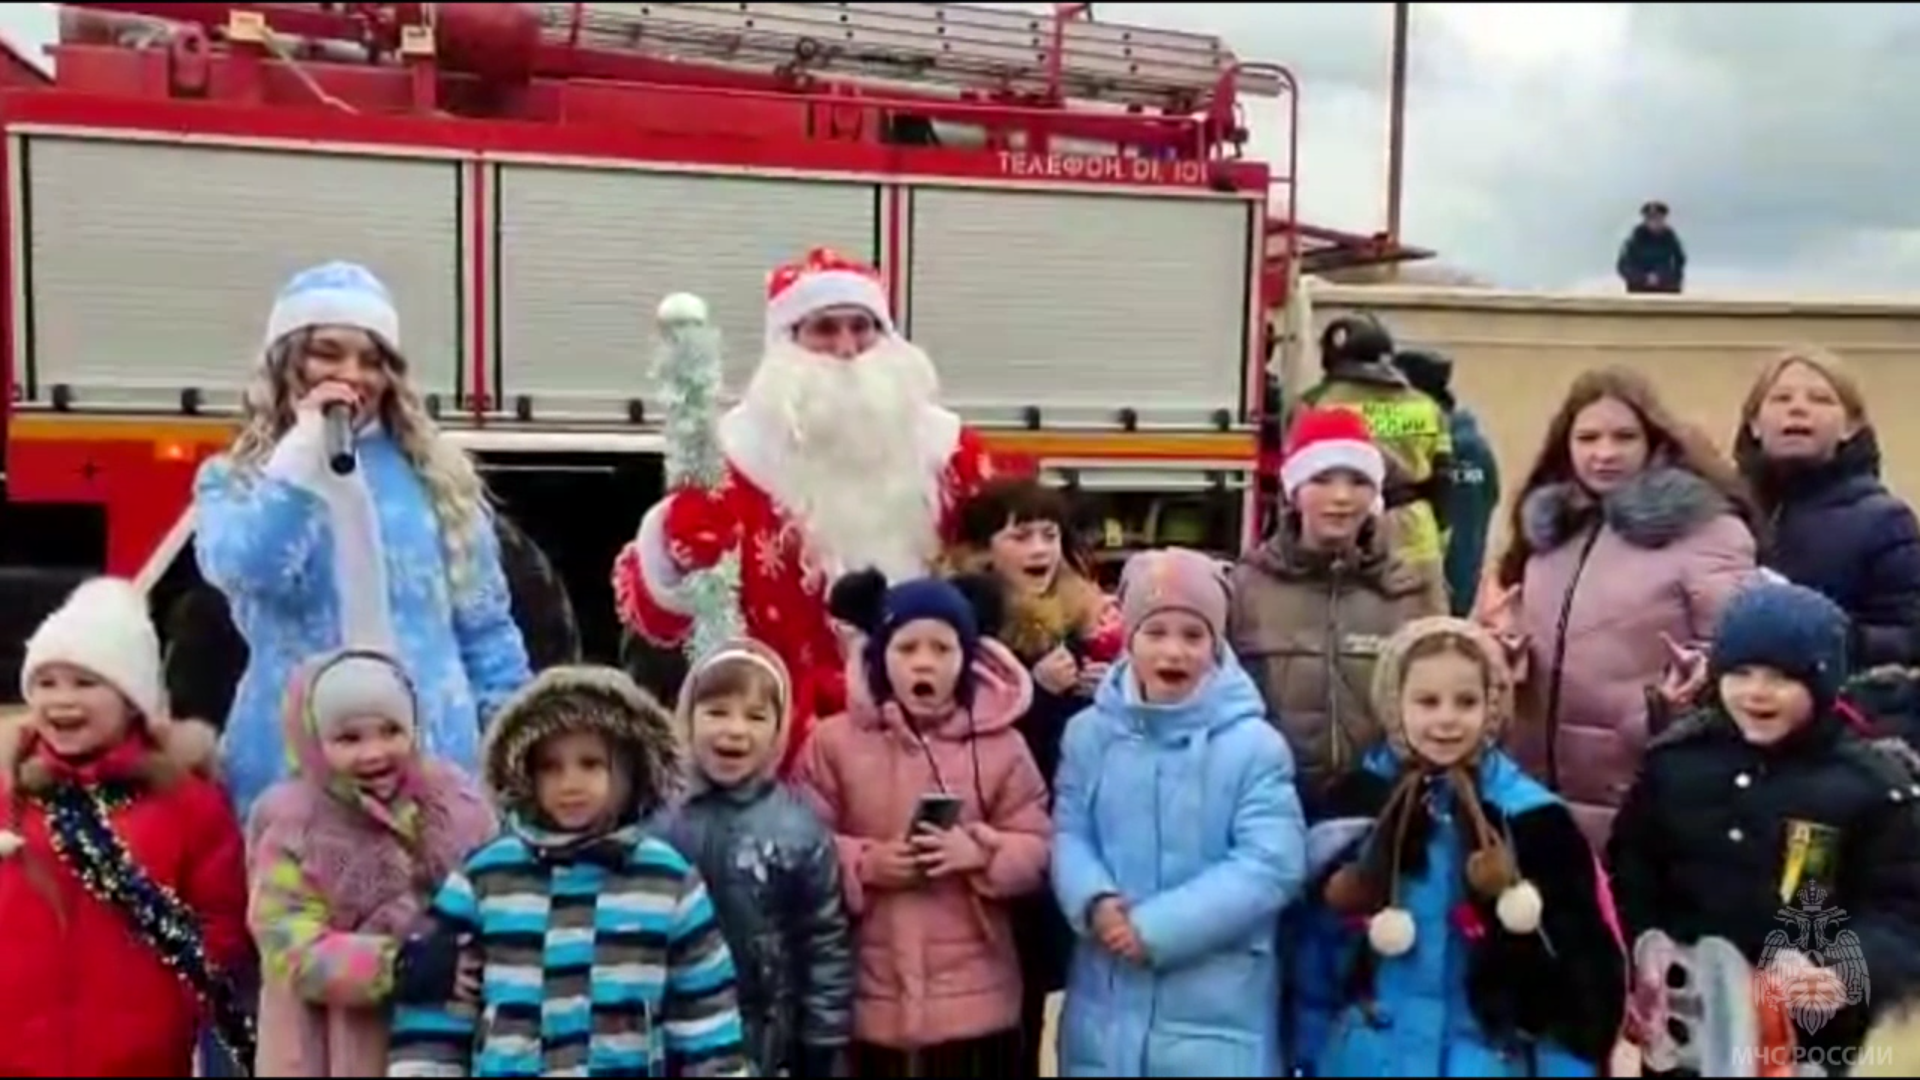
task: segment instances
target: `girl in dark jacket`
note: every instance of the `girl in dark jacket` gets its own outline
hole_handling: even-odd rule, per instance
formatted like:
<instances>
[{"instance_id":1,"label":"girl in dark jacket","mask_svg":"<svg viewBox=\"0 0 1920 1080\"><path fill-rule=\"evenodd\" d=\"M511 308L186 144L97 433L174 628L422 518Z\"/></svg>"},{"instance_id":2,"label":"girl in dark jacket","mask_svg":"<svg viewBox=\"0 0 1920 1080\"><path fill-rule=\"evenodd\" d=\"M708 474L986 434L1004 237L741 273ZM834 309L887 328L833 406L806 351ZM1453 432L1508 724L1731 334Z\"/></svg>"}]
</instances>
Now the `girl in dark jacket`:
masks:
<instances>
[{"instance_id":1,"label":"girl in dark jacket","mask_svg":"<svg viewBox=\"0 0 1920 1080\"><path fill-rule=\"evenodd\" d=\"M1850 659L1854 669L1915 662L1920 654L1920 529L1909 506L1886 489L1879 476L1880 453L1859 386L1831 353L1809 348L1785 353L1767 366L1746 397L1737 442L1738 461L1772 526L1762 563L1791 580L1817 590L1838 604L1852 620Z\"/></svg>"},{"instance_id":2,"label":"girl in dark jacket","mask_svg":"<svg viewBox=\"0 0 1920 1080\"><path fill-rule=\"evenodd\" d=\"M1061 493L1032 479L1008 477L989 482L959 510L957 544L947 559L953 572L990 573L1004 584L1008 616L998 636L1031 671L1034 686L1032 706L1016 725L1051 789L1066 723L1091 704L1093 693L1122 647L1118 609L1083 569L1084 562L1073 541L1070 507ZM1074 936L1050 895L1045 890L1015 902L1013 920L1023 976L1023 1032L1042 1032L1046 997L1063 989ZM1038 1075L1040 1050L1036 1045L1025 1060L1033 1077Z\"/></svg>"},{"instance_id":3,"label":"girl in dark jacket","mask_svg":"<svg viewBox=\"0 0 1920 1080\"><path fill-rule=\"evenodd\" d=\"M700 869L734 959L742 1019L756 1076L845 1076L855 980L848 919L834 839L809 806L774 778L791 730L790 681L781 659L767 647L745 640L724 644L693 667L680 697L675 720L691 766L690 796L667 820L661 834Z\"/></svg>"},{"instance_id":4,"label":"girl in dark jacket","mask_svg":"<svg viewBox=\"0 0 1920 1080\"><path fill-rule=\"evenodd\" d=\"M1659 929L1684 946L1706 937L1725 938L1781 987L1795 1022L1798 1047L1832 1062L1843 1061L1880 1013L1910 1004L1920 985L1920 786L1903 762L1860 737L1836 703L1845 665L1846 618L1832 602L1802 585L1759 584L1735 596L1720 621L1711 653L1712 705L1678 722L1654 740L1614 825L1610 848L1615 896L1631 937Z\"/></svg>"}]
</instances>

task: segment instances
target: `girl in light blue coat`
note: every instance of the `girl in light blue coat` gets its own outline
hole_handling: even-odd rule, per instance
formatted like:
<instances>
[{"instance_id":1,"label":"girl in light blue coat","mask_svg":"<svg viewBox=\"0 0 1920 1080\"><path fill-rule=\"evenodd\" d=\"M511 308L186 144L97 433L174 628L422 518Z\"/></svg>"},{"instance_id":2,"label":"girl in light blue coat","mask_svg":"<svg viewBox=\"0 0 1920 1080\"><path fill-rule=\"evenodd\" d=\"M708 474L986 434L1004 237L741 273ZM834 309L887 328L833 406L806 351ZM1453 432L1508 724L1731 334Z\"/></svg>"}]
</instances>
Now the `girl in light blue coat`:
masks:
<instances>
[{"instance_id":1,"label":"girl in light blue coat","mask_svg":"<svg viewBox=\"0 0 1920 1080\"><path fill-rule=\"evenodd\" d=\"M398 315L386 288L362 266L335 262L299 273L281 290L269 318L264 357L245 396L243 430L230 450L203 465L195 485L196 555L202 576L225 595L250 654L225 730L227 782L241 813L286 770L278 710L293 670L306 658L348 645L383 649L400 657L419 691L422 751L477 772L482 722L530 676L526 652L515 623L483 486L469 457L440 437L407 378ZM328 466L325 429L330 406L349 410L356 467L342 476Z\"/></svg>"},{"instance_id":2,"label":"girl in light blue coat","mask_svg":"<svg viewBox=\"0 0 1920 1080\"><path fill-rule=\"evenodd\" d=\"M1054 892L1078 938L1068 982L1059 1049L1060 1075L1067 1077L1273 1076L1280 1065L1277 917L1299 888L1304 874L1305 829L1287 744L1269 721L1258 688L1222 643L1229 596L1224 566L1196 552L1174 549L1136 555L1123 572L1120 597L1128 654L1101 682L1093 705L1071 720L1064 738L1055 798Z\"/></svg>"},{"instance_id":3,"label":"girl in light blue coat","mask_svg":"<svg viewBox=\"0 0 1920 1080\"><path fill-rule=\"evenodd\" d=\"M1337 820L1370 819L1371 826L1315 893L1349 922L1343 935L1344 970L1333 977L1340 1005L1308 1071L1326 1077L1492 1077L1600 1075L1621 1033L1627 990L1625 958L1599 864L1565 804L1526 774L1496 744L1511 714L1512 689L1500 646L1471 622L1440 616L1408 623L1389 641L1376 666L1372 703L1388 739L1328 799Z\"/></svg>"}]
</instances>

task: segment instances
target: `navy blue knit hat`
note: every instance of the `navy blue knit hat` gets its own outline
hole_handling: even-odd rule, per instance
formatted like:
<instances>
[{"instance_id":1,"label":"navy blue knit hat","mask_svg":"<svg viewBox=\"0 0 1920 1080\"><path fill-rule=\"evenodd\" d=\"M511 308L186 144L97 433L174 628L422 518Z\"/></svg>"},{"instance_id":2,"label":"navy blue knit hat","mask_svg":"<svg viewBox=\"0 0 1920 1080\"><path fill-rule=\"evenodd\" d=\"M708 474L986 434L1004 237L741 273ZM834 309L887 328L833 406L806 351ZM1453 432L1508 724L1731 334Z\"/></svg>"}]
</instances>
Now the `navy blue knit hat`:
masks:
<instances>
[{"instance_id":1,"label":"navy blue knit hat","mask_svg":"<svg viewBox=\"0 0 1920 1080\"><path fill-rule=\"evenodd\" d=\"M982 637L991 636L999 629L1001 606L1000 586L993 579L971 574L951 579L919 578L891 586L878 570L864 570L839 579L833 587L829 602L831 615L860 629L866 636L862 657L870 690L876 703L892 700L894 695L886 670L885 655L891 637L907 624L928 618L951 625L959 640L963 659L962 676L955 690L955 700L964 707L971 705L973 681L966 673L970 672Z\"/></svg>"},{"instance_id":2,"label":"navy blue knit hat","mask_svg":"<svg viewBox=\"0 0 1920 1080\"><path fill-rule=\"evenodd\" d=\"M1845 612L1819 592L1799 585L1771 582L1748 586L1733 597L1721 615L1711 650L1710 667L1714 678L1742 666L1759 665L1773 668L1808 686L1818 710L1826 710L1838 695L1848 670L1849 619Z\"/></svg>"}]
</instances>

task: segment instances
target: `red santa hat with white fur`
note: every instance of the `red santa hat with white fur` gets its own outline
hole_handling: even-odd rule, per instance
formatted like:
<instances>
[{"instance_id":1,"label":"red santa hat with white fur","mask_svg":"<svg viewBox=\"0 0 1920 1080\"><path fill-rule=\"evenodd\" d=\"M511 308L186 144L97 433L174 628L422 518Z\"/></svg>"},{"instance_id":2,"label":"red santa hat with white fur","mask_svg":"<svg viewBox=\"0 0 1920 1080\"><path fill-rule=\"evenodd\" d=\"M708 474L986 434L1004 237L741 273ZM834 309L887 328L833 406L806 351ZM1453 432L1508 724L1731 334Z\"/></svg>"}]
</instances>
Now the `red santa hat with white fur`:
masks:
<instances>
[{"instance_id":1,"label":"red santa hat with white fur","mask_svg":"<svg viewBox=\"0 0 1920 1080\"><path fill-rule=\"evenodd\" d=\"M779 267L770 274L767 291L766 332L769 340L783 340L807 317L836 307L856 307L871 313L886 334L895 334L887 288L877 269L824 246L810 250L802 259Z\"/></svg>"},{"instance_id":2,"label":"red santa hat with white fur","mask_svg":"<svg viewBox=\"0 0 1920 1080\"><path fill-rule=\"evenodd\" d=\"M1329 472L1342 469L1354 472L1368 479L1377 490L1373 513L1380 513L1384 508L1384 498L1378 493L1384 488L1387 467L1384 455L1374 441L1364 417L1349 408L1306 408L1297 415L1290 429L1284 449L1280 474L1281 484L1289 504L1295 503L1298 489Z\"/></svg>"}]
</instances>

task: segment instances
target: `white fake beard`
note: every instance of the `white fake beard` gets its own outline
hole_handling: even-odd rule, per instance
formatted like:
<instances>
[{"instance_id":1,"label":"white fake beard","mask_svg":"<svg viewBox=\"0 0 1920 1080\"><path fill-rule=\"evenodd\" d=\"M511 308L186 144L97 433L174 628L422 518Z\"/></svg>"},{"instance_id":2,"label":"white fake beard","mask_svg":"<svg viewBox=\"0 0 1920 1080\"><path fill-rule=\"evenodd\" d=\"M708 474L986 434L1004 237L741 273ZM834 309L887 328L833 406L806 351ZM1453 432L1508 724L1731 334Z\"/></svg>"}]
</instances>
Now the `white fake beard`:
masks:
<instances>
[{"instance_id":1,"label":"white fake beard","mask_svg":"<svg viewBox=\"0 0 1920 1080\"><path fill-rule=\"evenodd\" d=\"M930 361L919 349L899 338L884 338L868 352L851 361L816 354L785 341L770 344L747 389L743 403L765 425L777 451L778 468L767 489L805 541L808 573L830 577L871 566L897 581L924 575L939 546L940 476L946 461L931 459L922 442L926 411L937 395L937 380Z\"/></svg>"}]
</instances>

